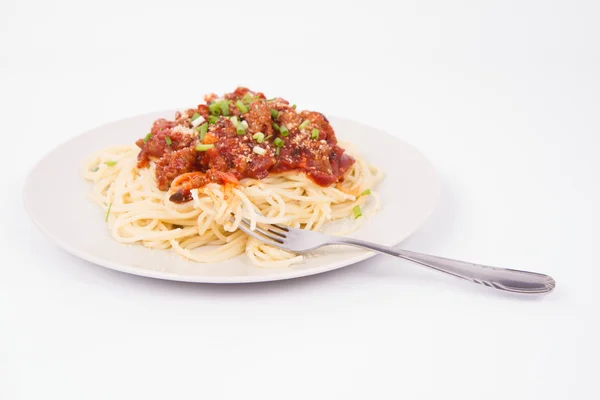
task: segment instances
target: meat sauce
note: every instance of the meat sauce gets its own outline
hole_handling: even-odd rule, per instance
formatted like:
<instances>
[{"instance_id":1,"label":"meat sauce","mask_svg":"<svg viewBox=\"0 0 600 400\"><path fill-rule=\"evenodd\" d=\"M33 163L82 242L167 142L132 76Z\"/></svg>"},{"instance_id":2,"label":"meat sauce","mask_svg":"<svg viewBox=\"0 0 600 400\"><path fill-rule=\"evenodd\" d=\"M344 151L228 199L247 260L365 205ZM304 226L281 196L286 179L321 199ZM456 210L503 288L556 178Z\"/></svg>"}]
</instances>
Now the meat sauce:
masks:
<instances>
[{"instance_id":1,"label":"meat sauce","mask_svg":"<svg viewBox=\"0 0 600 400\"><path fill-rule=\"evenodd\" d=\"M190 190L199 188L211 182L222 184L235 184L244 178L262 179L273 173L292 171L303 172L319 186L328 186L342 181L345 173L356 161L338 146L334 130L325 116L313 111L298 111L282 98L268 99L262 94L239 86L235 91L220 98L213 94L205 96L205 103L181 113L177 112L174 120L159 119L155 121L149 134L136 142L141 151L138 155L138 168L146 168L151 160L156 163L156 176L159 189L165 191L171 188L177 191L169 198L172 202L181 203L191 200Z\"/></svg>"}]
</instances>

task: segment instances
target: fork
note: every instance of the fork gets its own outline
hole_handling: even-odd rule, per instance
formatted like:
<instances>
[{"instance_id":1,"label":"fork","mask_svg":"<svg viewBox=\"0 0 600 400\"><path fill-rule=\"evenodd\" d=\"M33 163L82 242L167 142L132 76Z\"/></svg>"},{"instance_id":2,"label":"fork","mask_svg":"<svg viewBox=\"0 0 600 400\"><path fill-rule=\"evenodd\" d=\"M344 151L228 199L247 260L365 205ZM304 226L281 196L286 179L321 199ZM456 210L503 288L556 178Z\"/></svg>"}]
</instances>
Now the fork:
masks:
<instances>
[{"instance_id":1,"label":"fork","mask_svg":"<svg viewBox=\"0 0 600 400\"><path fill-rule=\"evenodd\" d=\"M293 228L277 224L269 224L259 223L253 231L248 219L242 218L239 228L249 235L267 244L296 253L304 253L327 245L345 245L363 248L405 259L447 274L489 287L504 291L527 294L542 294L551 292L555 287L555 280L547 275L531 272L487 266L403 250L399 250L386 246L346 237L328 236L318 232Z\"/></svg>"}]
</instances>

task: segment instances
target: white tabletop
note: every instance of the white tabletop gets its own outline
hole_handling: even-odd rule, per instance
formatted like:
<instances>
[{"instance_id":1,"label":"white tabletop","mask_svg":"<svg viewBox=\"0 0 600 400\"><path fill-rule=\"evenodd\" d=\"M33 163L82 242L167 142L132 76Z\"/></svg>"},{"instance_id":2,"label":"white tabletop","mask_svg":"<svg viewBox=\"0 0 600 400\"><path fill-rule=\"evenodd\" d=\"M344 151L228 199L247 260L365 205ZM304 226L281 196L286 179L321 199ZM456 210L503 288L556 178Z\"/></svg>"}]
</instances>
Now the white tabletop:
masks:
<instances>
[{"instance_id":1,"label":"white tabletop","mask_svg":"<svg viewBox=\"0 0 600 400\"><path fill-rule=\"evenodd\" d=\"M425 1L393 2L259 1L105 1L92 5L80 1L1 1L0 7L0 118L2 134L0 228L0 399L447 399L595 399L599 356L599 263L593 247L598 238L600 62L598 17L600 8L594 1ZM23 211L21 191L26 173L42 155L65 140L99 124L148 111L197 105L206 91L228 92L238 84L292 100L302 107L348 117L380 127L417 146L437 166L444 185L438 209L422 229L403 244L404 248L487 264L540 271L553 276L559 285L552 295L534 299L506 295L383 256L327 274L289 281L229 286L186 284L130 276L85 263L53 246L30 222Z\"/></svg>"}]
</instances>

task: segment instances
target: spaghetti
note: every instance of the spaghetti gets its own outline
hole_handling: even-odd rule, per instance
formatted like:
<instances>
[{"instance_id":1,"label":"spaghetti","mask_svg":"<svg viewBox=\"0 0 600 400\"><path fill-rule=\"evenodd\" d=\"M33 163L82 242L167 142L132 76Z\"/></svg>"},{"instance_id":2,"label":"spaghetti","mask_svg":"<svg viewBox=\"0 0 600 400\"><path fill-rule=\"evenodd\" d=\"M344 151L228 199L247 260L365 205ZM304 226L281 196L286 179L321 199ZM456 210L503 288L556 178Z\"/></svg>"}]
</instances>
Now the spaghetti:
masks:
<instances>
[{"instance_id":1,"label":"spaghetti","mask_svg":"<svg viewBox=\"0 0 600 400\"><path fill-rule=\"evenodd\" d=\"M257 158L248 158L239 148L257 147L256 137L268 137L264 123L260 128L250 114L258 102L270 106L269 117L272 124L277 124L288 108L279 98L273 103L247 90L238 88L232 101L250 98L249 105L240 108L239 116L225 115L220 105L218 119L207 122L214 111L209 111L205 125L193 124L193 117L201 108L185 112L189 119L176 116L176 123L155 122L152 132L136 146L116 147L100 151L90 157L83 169L83 177L93 183L91 198L103 208L113 237L119 242L127 244L138 243L153 249L171 249L189 260L206 263L221 262L245 253L254 264L261 267L284 267L302 261L302 256L265 244L247 235L237 228L243 218L248 218L252 227L262 223L278 223L309 230L329 230L332 234L345 235L359 228L367 216L377 211L380 206L378 195L373 189L383 177L379 170L371 166L351 148L340 149L332 130L314 128L304 121L316 122L308 116L293 123L278 125L279 135L262 141L264 153L253 150ZM303 128L309 129L310 139L329 151L329 168L323 171L315 168L311 158L315 152L303 151ZM232 150L243 158L247 169L241 170L236 163L221 163L221 159L227 160L234 139L241 143ZM289 150L301 167L283 168L281 158L286 155ZM234 123L247 122L248 128L231 136L225 131ZM266 175L256 168L248 172L249 166L266 165L271 165ZM159 138L163 151L158 158L152 137ZM321 140L313 134L316 130L328 132L328 136ZM220 101L209 96L208 107ZM264 163L265 157L272 157L275 161ZM275 144L278 137L284 144L279 147ZM228 140L228 148L218 145ZM334 221L345 222L335 227ZM193 159L192 164L183 161Z\"/></svg>"}]
</instances>

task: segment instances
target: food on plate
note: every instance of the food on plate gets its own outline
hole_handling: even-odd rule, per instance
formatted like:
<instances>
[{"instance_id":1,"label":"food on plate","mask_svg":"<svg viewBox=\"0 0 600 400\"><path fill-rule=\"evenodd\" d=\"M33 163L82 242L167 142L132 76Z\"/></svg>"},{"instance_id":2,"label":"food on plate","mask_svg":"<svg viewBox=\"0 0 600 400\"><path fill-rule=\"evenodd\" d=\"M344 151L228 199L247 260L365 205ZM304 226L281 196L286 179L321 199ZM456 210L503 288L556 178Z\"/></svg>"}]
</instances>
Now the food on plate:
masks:
<instances>
[{"instance_id":1,"label":"food on plate","mask_svg":"<svg viewBox=\"0 0 600 400\"><path fill-rule=\"evenodd\" d=\"M336 221L342 221L334 234L343 235L359 228L366 216L377 211L379 202L375 188L382 178L381 172L367 163L351 146L338 143L334 129L323 114L313 111L302 111L282 98L267 99L264 94L239 87L235 91L218 98L215 94L205 95L205 102L192 109L175 113L173 119L156 119L147 133L134 144L101 150L89 158L84 167L83 177L93 183L91 198L102 206L113 237L121 243L139 243L153 249L171 249L191 260L210 263L225 261L245 252L253 264L264 267L285 267L302 260L302 256L270 246L250 237L237 228L242 218L248 218L253 226L263 223L276 223L312 230L322 230Z\"/></svg>"}]
</instances>

